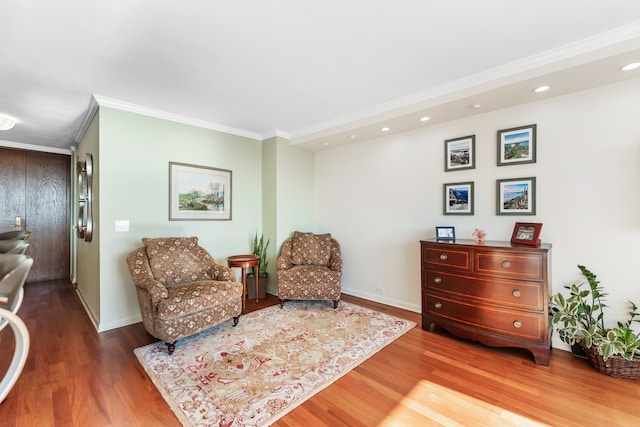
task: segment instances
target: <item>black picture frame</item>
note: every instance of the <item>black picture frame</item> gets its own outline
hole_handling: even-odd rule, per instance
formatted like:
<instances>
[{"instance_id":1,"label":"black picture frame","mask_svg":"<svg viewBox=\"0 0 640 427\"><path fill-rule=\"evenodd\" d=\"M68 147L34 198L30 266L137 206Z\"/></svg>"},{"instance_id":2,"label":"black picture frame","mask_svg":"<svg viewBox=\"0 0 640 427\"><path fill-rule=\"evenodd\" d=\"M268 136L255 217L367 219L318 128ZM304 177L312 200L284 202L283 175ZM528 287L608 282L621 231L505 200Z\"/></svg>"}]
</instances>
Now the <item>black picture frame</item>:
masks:
<instances>
[{"instance_id":1,"label":"black picture frame","mask_svg":"<svg viewBox=\"0 0 640 427\"><path fill-rule=\"evenodd\" d=\"M460 182L458 183L445 183L443 186L443 215L474 215L474 182Z\"/></svg>"},{"instance_id":2,"label":"black picture frame","mask_svg":"<svg viewBox=\"0 0 640 427\"><path fill-rule=\"evenodd\" d=\"M436 226L436 240L439 241L455 241L456 237L455 236L455 227L451 226Z\"/></svg>"},{"instance_id":3,"label":"black picture frame","mask_svg":"<svg viewBox=\"0 0 640 427\"><path fill-rule=\"evenodd\" d=\"M525 177L527 178L503 179L496 180L496 215L536 215L536 177Z\"/></svg>"},{"instance_id":4,"label":"black picture frame","mask_svg":"<svg viewBox=\"0 0 640 427\"><path fill-rule=\"evenodd\" d=\"M475 134L463 137L445 140L445 151L444 168L445 172L470 169L475 169Z\"/></svg>"},{"instance_id":5,"label":"black picture frame","mask_svg":"<svg viewBox=\"0 0 640 427\"><path fill-rule=\"evenodd\" d=\"M497 166L504 166L531 163L536 163L537 141L537 124L528 125L501 130L497 131Z\"/></svg>"}]
</instances>

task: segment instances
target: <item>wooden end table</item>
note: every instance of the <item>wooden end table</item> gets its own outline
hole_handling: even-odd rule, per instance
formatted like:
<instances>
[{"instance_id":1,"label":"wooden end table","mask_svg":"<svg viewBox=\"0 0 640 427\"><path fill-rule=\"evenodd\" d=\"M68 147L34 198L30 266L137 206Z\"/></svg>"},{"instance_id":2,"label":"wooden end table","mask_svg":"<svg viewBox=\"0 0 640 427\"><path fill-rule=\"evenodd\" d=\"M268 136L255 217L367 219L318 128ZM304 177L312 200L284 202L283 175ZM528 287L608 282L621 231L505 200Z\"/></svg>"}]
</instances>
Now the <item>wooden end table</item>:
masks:
<instances>
[{"instance_id":1,"label":"wooden end table","mask_svg":"<svg viewBox=\"0 0 640 427\"><path fill-rule=\"evenodd\" d=\"M246 304L246 296L247 292L246 285L246 268L253 267L256 274L254 274L255 278L256 304L258 303L258 288L259 274L257 274L259 267L259 256L250 254L245 254L241 255L234 255L227 258L229 268L242 268L243 298L243 310Z\"/></svg>"}]
</instances>

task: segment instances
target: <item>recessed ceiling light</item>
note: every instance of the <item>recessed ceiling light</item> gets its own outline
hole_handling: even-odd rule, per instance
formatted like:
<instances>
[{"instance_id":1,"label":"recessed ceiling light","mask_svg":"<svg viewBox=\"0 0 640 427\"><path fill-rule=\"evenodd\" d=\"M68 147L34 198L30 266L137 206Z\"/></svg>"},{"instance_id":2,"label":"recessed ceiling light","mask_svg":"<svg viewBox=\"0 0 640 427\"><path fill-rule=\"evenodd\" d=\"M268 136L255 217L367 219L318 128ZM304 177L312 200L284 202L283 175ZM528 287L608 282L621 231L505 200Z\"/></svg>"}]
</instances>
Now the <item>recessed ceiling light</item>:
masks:
<instances>
[{"instance_id":1,"label":"recessed ceiling light","mask_svg":"<svg viewBox=\"0 0 640 427\"><path fill-rule=\"evenodd\" d=\"M15 123L16 123L15 119L9 116L2 114L0 114L0 130L8 130L14 127Z\"/></svg>"},{"instance_id":2,"label":"recessed ceiling light","mask_svg":"<svg viewBox=\"0 0 640 427\"><path fill-rule=\"evenodd\" d=\"M537 93L541 93L546 91L549 90L550 87L546 85L541 85L543 86L535 87L537 88L533 89L533 92Z\"/></svg>"},{"instance_id":3,"label":"recessed ceiling light","mask_svg":"<svg viewBox=\"0 0 640 427\"><path fill-rule=\"evenodd\" d=\"M351 135L350 134L349 139L354 140L356 139L356 135Z\"/></svg>"},{"instance_id":4,"label":"recessed ceiling light","mask_svg":"<svg viewBox=\"0 0 640 427\"><path fill-rule=\"evenodd\" d=\"M625 71L629 71L640 67L640 62L634 62L621 67L621 70Z\"/></svg>"},{"instance_id":5,"label":"recessed ceiling light","mask_svg":"<svg viewBox=\"0 0 640 427\"><path fill-rule=\"evenodd\" d=\"M431 119L429 118L431 117L425 116L422 117L421 116L419 120L422 122L425 122Z\"/></svg>"},{"instance_id":6,"label":"recessed ceiling light","mask_svg":"<svg viewBox=\"0 0 640 427\"><path fill-rule=\"evenodd\" d=\"M323 146L327 146L330 144L327 142L323 142L322 144Z\"/></svg>"},{"instance_id":7,"label":"recessed ceiling light","mask_svg":"<svg viewBox=\"0 0 640 427\"><path fill-rule=\"evenodd\" d=\"M479 103L476 103L468 105L468 108L471 109L477 109L481 108L482 104Z\"/></svg>"},{"instance_id":8,"label":"recessed ceiling light","mask_svg":"<svg viewBox=\"0 0 640 427\"><path fill-rule=\"evenodd\" d=\"M382 127L380 130L383 132L387 132L391 129L388 127Z\"/></svg>"}]
</instances>

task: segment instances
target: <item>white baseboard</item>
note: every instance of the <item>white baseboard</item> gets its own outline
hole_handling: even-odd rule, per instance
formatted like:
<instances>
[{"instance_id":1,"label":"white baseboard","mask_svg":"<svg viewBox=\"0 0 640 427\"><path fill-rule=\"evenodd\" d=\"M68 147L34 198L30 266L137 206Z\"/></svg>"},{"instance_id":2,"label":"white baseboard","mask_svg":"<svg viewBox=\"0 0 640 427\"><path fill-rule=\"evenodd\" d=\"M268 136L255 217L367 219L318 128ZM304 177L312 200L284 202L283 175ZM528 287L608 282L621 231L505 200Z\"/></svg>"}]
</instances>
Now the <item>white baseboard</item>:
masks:
<instances>
[{"instance_id":1,"label":"white baseboard","mask_svg":"<svg viewBox=\"0 0 640 427\"><path fill-rule=\"evenodd\" d=\"M342 289L342 293L376 302L394 307L403 309L417 313L422 313L421 305L411 304L407 304L406 302L376 294L354 290L343 286Z\"/></svg>"},{"instance_id":2,"label":"white baseboard","mask_svg":"<svg viewBox=\"0 0 640 427\"><path fill-rule=\"evenodd\" d=\"M120 319L110 322L106 322L100 323L95 314L91 309L87 303L82 293L79 288L76 288L76 292L79 297L82 304L91 322L98 333L103 332L121 327L128 326L132 324L141 322L142 320L141 315L132 316L127 318Z\"/></svg>"}]
</instances>

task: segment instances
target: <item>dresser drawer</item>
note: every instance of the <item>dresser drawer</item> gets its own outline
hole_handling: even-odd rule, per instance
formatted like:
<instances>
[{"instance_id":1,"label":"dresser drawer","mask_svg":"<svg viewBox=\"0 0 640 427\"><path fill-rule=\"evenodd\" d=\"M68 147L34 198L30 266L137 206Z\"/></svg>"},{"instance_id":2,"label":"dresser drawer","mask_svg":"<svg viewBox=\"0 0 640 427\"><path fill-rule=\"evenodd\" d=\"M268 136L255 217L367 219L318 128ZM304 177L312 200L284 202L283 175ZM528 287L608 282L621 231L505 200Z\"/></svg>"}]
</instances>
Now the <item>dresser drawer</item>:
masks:
<instances>
[{"instance_id":1,"label":"dresser drawer","mask_svg":"<svg viewBox=\"0 0 640 427\"><path fill-rule=\"evenodd\" d=\"M469 250L461 249L441 248L436 245L423 247L422 254L422 262L434 266L444 267L470 271L471 267L471 253Z\"/></svg>"},{"instance_id":2,"label":"dresser drawer","mask_svg":"<svg viewBox=\"0 0 640 427\"><path fill-rule=\"evenodd\" d=\"M475 251L475 267L474 271L480 274L484 274L503 277L508 277L529 280L544 280L544 256L540 253L509 252L495 251Z\"/></svg>"},{"instance_id":3,"label":"dresser drawer","mask_svg":"<svg viewBox=\"0 0 640 427\"><path fill-rule=\"evenodd\" d=\"M537 313L506 309L465 302L451 299L441 294L428 292L424 298L428 315L471 327L497 334L525 340L533 340L543 342L547 331L544 313Z\"/></svg>"},{"instance_id":4,"label":"dresser drawer","mask_svg":"<svg viewBox=\"0 0 640 427\"><path fill-rule=\"evenodd\" d=\"M541 283L500 279L492 279L476 276L423 269L423 282L427 288L423 291L434 290L449 293L463 299L470 299L480 303L499 304L520 309L533 310L544 310L544 290Z\"/></svg>"}]
</instances>

